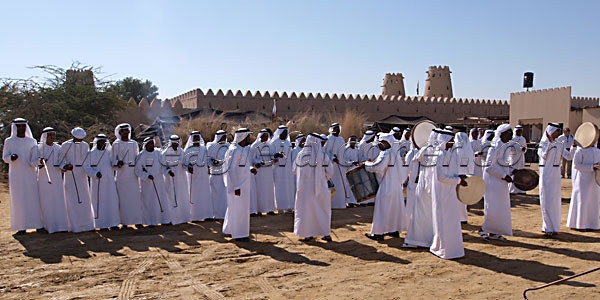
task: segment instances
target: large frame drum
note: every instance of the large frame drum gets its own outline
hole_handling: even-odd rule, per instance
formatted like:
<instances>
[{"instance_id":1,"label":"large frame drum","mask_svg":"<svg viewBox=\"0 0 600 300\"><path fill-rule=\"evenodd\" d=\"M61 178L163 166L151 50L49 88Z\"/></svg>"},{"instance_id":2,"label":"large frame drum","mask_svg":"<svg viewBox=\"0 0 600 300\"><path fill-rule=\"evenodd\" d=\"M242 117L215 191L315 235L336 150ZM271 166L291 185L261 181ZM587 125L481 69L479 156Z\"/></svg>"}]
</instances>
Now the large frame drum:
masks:
<instances>
[{"instance_id":1,"label":"large frame drum","mask_svg":"<svg viewBox=\"0 0 600 300\"><path fill-rule=\"evenodd\" d=\"M375 174L367 171L366 170L364 165L353 169L346 172L346 176L351 187L352 192L359 203L370 199L375 197L377 193L379 187L379 183L377 179Z\"/></svg>"}]
</instances>

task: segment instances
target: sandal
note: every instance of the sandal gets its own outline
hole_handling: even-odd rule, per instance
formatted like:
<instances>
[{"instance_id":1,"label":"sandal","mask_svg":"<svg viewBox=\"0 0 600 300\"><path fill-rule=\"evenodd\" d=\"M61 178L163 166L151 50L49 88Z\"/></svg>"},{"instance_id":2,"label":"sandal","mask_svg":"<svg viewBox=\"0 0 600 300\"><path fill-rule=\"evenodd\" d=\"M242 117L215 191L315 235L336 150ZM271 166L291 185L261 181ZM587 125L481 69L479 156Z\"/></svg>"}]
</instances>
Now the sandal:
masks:
<instances>
[{"instance_id":1,"label":"sandal","mask_svg":"<svg viewBox=\"0 0 600 300\"><path fill-rule=\"evenodd\" d=\"M497 234L489 234L488 238L494 240L506 241L507 239L501 235Z\"/></svg>"},{"instance_id":2,"label":"sandal","mask_svg":"<svg viewBox=\"0 0 600 300\"><path fill-rule=\"evenodd\" d=\"M321 239L324 241L326 241L331 242L332 240L331 236L329 235L325 236L324 235Z\"/></svg>"},{"instance_id":3,"label":"sandal","mask_svg":"<svg viewBox=\"0 0 600 300\"><path fill-rule=\"evenodd\" d=\"M303 242L307 242L312 240L313 239L312 235L311 237L307 237L299 239L299 241Z\"/></svg>"},{"instance_id":4,"label":"sandal","mask_svg":"<svg viewBox=\"0 0 600 300\"><path fill-rule=\"evenodd\" d=\"M478 233L484 240L488 241L490 237L489 236L487 233L480 229Z\"/></svg>"}]
</instances>

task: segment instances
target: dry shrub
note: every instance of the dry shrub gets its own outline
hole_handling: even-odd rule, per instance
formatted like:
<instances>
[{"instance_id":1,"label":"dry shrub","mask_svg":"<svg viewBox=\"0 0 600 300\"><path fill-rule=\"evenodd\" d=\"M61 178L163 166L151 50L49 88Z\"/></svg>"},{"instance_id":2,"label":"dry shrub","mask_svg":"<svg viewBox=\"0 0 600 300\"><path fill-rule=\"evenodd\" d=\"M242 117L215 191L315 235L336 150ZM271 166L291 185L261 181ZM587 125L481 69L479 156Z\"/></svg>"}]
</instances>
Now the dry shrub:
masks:
<instances>
[{"instance_id":1,"label":"dry shrub","mask_svg":"<svg viewBox=\"0 0 600 300\"><path fill-rule=\"evenodd\" d=\"M216 131L220 130L224 130L228 131L228 125L224 118L222 114L211 113L213 114L202 114L195 118L190 120L182 119L179 125L175 128L174 133L181 137L181 140L185 142L189 136L190 132L196 130L200 132L206 143L212 140Z\"/></svg>"},{"instance_id":2,"label":"dry shrub","mask_svg":"<svg viewBox=\"0 0 600 300\"><path fill-rule=\"evenodd\" d=\"M331 124L335 122L339 123L342 129L341 134L347 142L349 136L355 135L360 139L363 133L363 125L367 120L367 116L362 112L355 110L346 110L342 115L337 118L337 120L332 120Z\"/></svg>"},{"instance_id":3,"label":"dry shrub","mask_svg":"<svg viewBox=\"0 0 600 300\"><path fill-rule=\"evenodd\" d=\"M290 124L290 137L294 139L296 135L300 133L309 134L313 132L320 133L327 133L329 125L326 119L322 114L311 111L306 111L308 112L298 113L292 119L294 124Z\"/></svg>"}]
</instances>

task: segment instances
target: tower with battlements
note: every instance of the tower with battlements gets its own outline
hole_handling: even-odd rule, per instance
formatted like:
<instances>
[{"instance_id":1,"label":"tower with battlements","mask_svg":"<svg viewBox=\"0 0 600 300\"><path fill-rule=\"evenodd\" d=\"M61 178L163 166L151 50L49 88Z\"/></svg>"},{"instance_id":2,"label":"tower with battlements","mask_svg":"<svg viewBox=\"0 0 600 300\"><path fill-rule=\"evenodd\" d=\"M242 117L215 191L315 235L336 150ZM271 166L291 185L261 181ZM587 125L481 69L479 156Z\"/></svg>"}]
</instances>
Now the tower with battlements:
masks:
<instances>
[{"instance_id":1,"label":"tower with battlements","mask_svg":"<svg viewBox=\"0 0 600 300\"><path fill-rule=\"evenodd\" d=\"M404 78L402 73L386 73L384 79L382 90L382 96L393 96L391 95L400 96L406 96L404 84Z\"/></svg>"},{"instance_id":2,"label":"tower with battlements","mask_svg":"<svg viewBox=\"0 0 600 300\"><path fill-rule=\"evenodd\" d=\"M451 73L448 66L430 66L428 69L425 89L424 96L427 97L432 97L453 98L453 93L450 73Z\"/></svg>"}]
</instances>

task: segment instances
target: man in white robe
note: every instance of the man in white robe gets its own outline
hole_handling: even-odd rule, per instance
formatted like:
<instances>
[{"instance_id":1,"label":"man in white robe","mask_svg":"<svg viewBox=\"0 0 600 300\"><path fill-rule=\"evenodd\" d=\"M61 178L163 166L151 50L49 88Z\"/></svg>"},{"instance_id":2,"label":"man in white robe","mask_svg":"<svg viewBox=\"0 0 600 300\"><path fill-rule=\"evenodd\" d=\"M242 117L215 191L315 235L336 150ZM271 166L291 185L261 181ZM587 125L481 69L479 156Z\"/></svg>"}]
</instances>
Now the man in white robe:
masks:
<instances>
[{"instance_id":1,"label":"man in white robe","mask_svg":"<svg viewBox=\"0 0 600 300\"><path fill-rule=\"evenodd\" d=\"M289 139L289 134L287 126L279 126L274 133L270 143L272 148L275 153L274 158L278 158L278 162L273 165L274 170L273 171L275 184L275 201L278 212L292 211L294 205L295 198L294 181L294 177L292 171L292 165L290 157L291 153L291 143Z\"/></svg>"},{"instance_id":2,"label":"man in white robe","mask_svg":"<svg viewBox=\"0 0 600 300\"><path fill-rule=\"evenodd\" d=\"M207 144L207 148L210 170L209 176L210 190L210 197L212 202L213 212L213 219L222 219L224 218L227 206L227 194L225 189L223 164L225 156L230 144L227 141L227 137L226 132L222 130L218 130L216 133L213 141Z\"/></svg>"},{"instance_id":3,"label":"man in white robe","mask_svg":"<svg viewBox=\"0 0 600 300\"><path fill-rule=\"evenodd\" d=\"M482 140L480 139L479 138L479 130L476 128L472 128L469 133L469 139L471 146L471 148L474 154L474 158L473 158L475 166L473 175L481 177L483 176L483 168L481 167L484 163L481 158L481 157L476 154L481 151L481 144Z\"/></svg>"},{"instance_id":4,"label":"man in white robe","mask_svg":"<svg viewBox=\"0 0 600 300\"><path fill-rule=\"evenodd\" d=\"M334 168L328 156L322 148L321 143L322 139L318 133L312 133L306 138L306 143L298 155L292 168L294 175L295 173L298 188L295 203L294 228L294 235L301 237L300 241L308 241L312 240L314 236L322 236L322 240L331 241L330 233L331 231L331 196L327 181L333 176Z\"/></svg>"},{"instance_id":5,"label":"man in white robe","mask_svg":"<svg viewBox=\"0 0 600 300\"><path fill-rule=\"evenodd\" d=\"M274 215L275 208L275 194L274 169L273 164L278 162L278 159L274 157L275 152L269 142L270 137L269 133L266 129L262 129L259 133L255 142L251 146L251 154L254 160L255 168L257 169L257 173L254 177L256 190L256 209L257 213L266 213L270 215Z\"/></svg>"},{"instance_id":6,"label":"man in white robe","mask_svg":"<svg viewBox=\"0 0 600 300\"><path fill-rule=\"evenodd\" d=\"M190 201L190 219L193 221L199 221L209 219L213 217L213 204L210 197L209 191L208 158L207 152L204 141L199 131L192 131L186 143L184 154L183 163L188 172L187 177L189 189Z\"/></svg>"},{"instance_id":7,"label":"man in white robe","mask_svg":"<svg viewBox=\"0 0 600 300\"><path fill-rule=\"evenodd\" d=\"M234 139L227 151L225 163L226 169L224 176L227 193L227 209L223 224L223 233L230 235L236 241L249 241L250 219L250 205L251 175L256 174L256 170L252 164L252 158L250 154L250 136L251 132L246 128L241 128L235 131Z\"/></svg>"},{"instance_id":8,"label":"man in white robe","mask_svg":"<svg viewBox=\"0 0 600 300\"><path fill-rule=\"evenodd\" d=\"M358 138L355 136L349 136L347 144L344 151L344 160L339 162L342 167L342 178L347 188L346 201L346 205L349 207L358 207L359 205L351 189L351 187L345 174L350 170L354 169L359 163L359 151L357 146L358 142Z\"/></svg>"},{"instance_id":9,"label":"man in white robe","mask_svg":"<svg viewBox=\"0 0 600 300\"><path fill-rule=\"evenodd\" d=\"M187 175L187 166L183 165L184 157L184 151L179 147L180 137L176 135L171 135L170 140L167 146L162 152L163 160L165 164L167 172L164 176L168 198L170 202L170 217L173 225L191 222L189 190Z\"/></svg>"},{"instance_id":10,"label":"man in white robe","mask_svg":"<svg viewBox=\"0 0 600 300\"><path fill-rule=\"evenodd\" d=\"M306 136L301 133L296 136L295 143L295 145L291 153L291 162L294 163L294 162L300 151L301 151L304 146L306 141ZM294 195L295 195L294 199L296 199L297 188L297 184L295 176L294 178Z\"/></svg>"},{"instance_id":11,"label":"man in white robe","mask_svg":"<svg viewBox=\"0 0 600 300\"><path fill-rule=\"evenodd\" d=\"M116 126L114 132L116 139L111 146L111 157L115 171L115 181L119 203L119 212L122 225L125 227L129 225L139 225L135 227L141 228L142 220L142 203L139 178L135 173L136 158L139 153L139 144L135 141L131 140L131 124L123 123Z\"/></svg>"},{"instance_id":12,"label":"man in white robe","mask_svg":"<svg viewBox=\"0 0 600 300\"><path fill-rule=\"evenodd\" d=\"M600 188L595 180L595 174L596 170L600 169L600 153L597 147L593 146L588 148L577 147L574 153L573 161L572 180L572 192L566 226L572 229L586 231L591 231L600 229L599 224L600 202L598 198L600 194Z\"/></svg>"},{"instance_id":13,"label":"man in white robe","mask_svg":"<svg viewBox=\"0 0 600 300\"><path fill-rule=\"evenodd\" d=\"M41 209L37 186L33 187L32 185L37 185L37 178L35 169L39 161L32 163L32 150L36 145L36 141L33 137L26 120L21 118L18 118L12 121L11 128L11 136L4 141L3 152L3 161L9 165L9 183L10 205L11 229L16 230L18 235L25 234L27 229L41 229L43 226ZM60 184L59 180L56 184Z\"/></svg>"},{"instance_id":14,"label":"man in white robe","mask_svg":"<svg viewBox=\"0 0 600 300\"><path fill-rule=\"evenodd\" d=\"M403 164L398 152L393 151L392 146L396 139L390 134L380 136L379 143L380 155L373 161L364 162L366 171L372 172L376 174L379 182L379 188L376 195L371 232L364 235L373 240L383 240L385 235L389 235L393 237L399 237L401 232L406 228L406 222L404 219L407 215L402 191L403 187L402 184L406 179L408 175L408 167Z\"/></svg>"},{"instance_id":15,"label":"man in white robe","mask_svg":"<svg viewBox=\"0 0 600 300\"><path fill-rule=\"evenodd\" d=\"M474 153L475 157L475 167L481 169L481 173L483 177L484 170L488 166L486 165L487 159L487 154L489 150L492 146L492 140L494 136L495 132L494 130L486 130L481 140L481 143L479 147L479 151Z\"/></svg>"},{"instance_id":16,"label":"man in white robe","mask_svg":"<svg viewBox=\"0 0 600 300\"><path fill-rule=\"evenodd\" d=\"M111 147L107 137L103 134L98 134L94 140L92 149L84 162L84 169L90 179L90 190L92 205L94 211L95 227L101 229L117 229L120 223L119 208L119 204L116 187L114 179L114 171L111 159Z\"/></svg>"},{"instance_id":17,"label":"man in white robe","mask_svg":"<svg viewBox=\"0 0 600 300\"><path fill-rule=\"evenodd\" d=\"M462 175L474 175L475 170L474 157L474 153L472 149L471 144L467 135L465 132L457 132L454 138L454 144L451 155L457 155L459 162L459 168L458 172ZM467 205L461 202L457 202L459 209L461 223L467 223L468 219Z\"/></svg>"},{"instance_id":18,"label":"man in white robe","mask_svg":"<svg viewBox=\"0 0 600 300\"><path fill-rule=\"evenodd\" d=\"M415 191L416 200L413 209L412 216L405 239L405 243L401 247L408 248L425 247L429 248L432 244L434 235L433 226L432 195L432 184L434 171L437 161L437 151L438 143L437 138L439 129L434 129L430 134L427 145L421 145L420 149L413 159L418 165L417 185Z\"/></svg>"},{"instance_id":19,"label":"man in white robe","mask_svg":"<svg viewBox=\"0 0 600 300\"><path fill-rule=\"evenodd\" d=\"M50 127L45 127L42 132L39 143L33 153L34 157L33 162L38 165L38 187L44 228L50 233L59 232L64 232L68 230L68 224L62 180L62 174L60 168L59 156L60 152L60 146L55 142L56 138L56 132L54 128Z\"/></svg>"},{"instance_id":20,"label":"man in white robe","mask_svg":"<svg viewBox=\"0 0 600 300\"><path fill-rule=\"evenodd\" d=\"M525 154L527 150L527 144L526 140L522 135L523 129L522 125L515 126L515 131L511 142L518 144L514 150L513 148L512 169L525 169ZM509 188L510 190L510 194L525 194L525 192L519 189L512 183L510 183Z\"/></svg>"},{"instance_id":21,"label":"man in white robe","mask_svg":"<svg viewBox=\"0 0 600 300\"><path fill-rule=\"evenodd\" d=\"M406 223L406 227L408 231L412 218L414 207L417 200L416 197L416 188L418 183L419 169L419 162L414 159L420 150L412 143L411 138L412 130L409 128L404 131L403 136L403 140L410 141L410 148L409 152L405 155L404 161L405 165L408 165L409 170L409 174L408 179L406 183L406 211L405 209L407 215L405 219Z\"/></svg>"},{"instance_id":22,"label":"man in white robe","mask_svg":"<svg viewBox=\"0 0 600 300\"><path fill-rule=\"evenodd\" d=\"M89 188L88 178L83 167L83 163L89 154L89 144L82 139L87 135L81 127L76 127L71 132L73 139L63 143L61 147L60 159L61 159L61 167L64 173L63 187L64 187L65 200L68 213L69 227L69 231L76 232L90 231L95 229L94 217Z\"/></svg>"},{"instance_id":23,"label":"man in white robe","mask_svg":"<svg viewBox=\"0 0 600 300\"><path fill-rule=\"evenodd\" d=\"M140 180L142 207L142 223L149 226L154 226L171 222L169 214L170 207L163 174L167 173L166 168L161 162L162 158L159 148L155 148L153 138L148 137L144 140L143 149L136 159L135 169L135 173Z\"/></svg>"},{"instance_id":24,"label":"man in white robe","mask_svg":"<svg viewBox=\"0 0 600 300\"><path fill-rule=\"evenodd\" d=\"M570 149L570 145L572 145L574 141L574 137L571 133L570 128L566 127L568 128L564 128L563 134L558 137L557 140L564 144L567 151L571 150ZM572 164L572 160L563 157L561 160L561 177L564 178L571 178Z\"/></svg>"},{"instance_id":25,"label":"man in white robe","mask_svg":"<svg viewBox=\"0 0 600 300\"><path fill-rule=\"evenodd\" d=\"M511 172L511 162L512 150L507 147L513 133L510 124L502 124L496 129L494 138L492 142L493 147L488 150L486 165L483 176L486 186L486 190L484 196L484 221L479 233L483 239L506 240L502 235L512 236L511 208L510 204L509 185L512 181Z\"/></svg>"},{"instance_id":26,"label":"man in white robe","mask_svg":"<svg viewBox=\"0 0 600 300\"><path fill-rule=\"evenodd\" d=\"M460 223L459 207L456 204L457 200L456 187L459 184L467 187L463 175L459 175L459 157L447 151L452 148L454 132L447 130L442 130L438 137L439 147L439 154L433 174L432 187L432 199L433 225L434 237L429 251L441 258L448 259L460 258L464 256L464 248L462 236L462 231Z\"/></svg>"},{"instance_id":27,"label":"man in white robe","mask_svg":"<svg viewBox=\"0 0 600 300\"><path fill-rule=\"evenodd\" d=\"M561 125L554 123L549 123L543 135L538 149L540 177L539 179L540 201L543 222L542 229L546 237L551 237L558 234L560 230L561 218L561 189L560 166L562 156L571 160L576 148L572 146L569 151L565 149L570 146L556 141L561 132Z\"/></svg>"},{"instance_id":28,"label":"man in white robe","mask_svg":"<svg viewBox=\"0 0 600 300\"><path fill-rule=\"evenodd\" d=\"M377 134L371 130L367 130L364 134L360 141L358 146L359 150L359 161L364 162L370 159L375 160L378 156L380 151L378 147ZM367 200L360 203L361 207L369 205L371 206L374 205L374 198L372 198Z\"/></svg>"}]
</instances>

